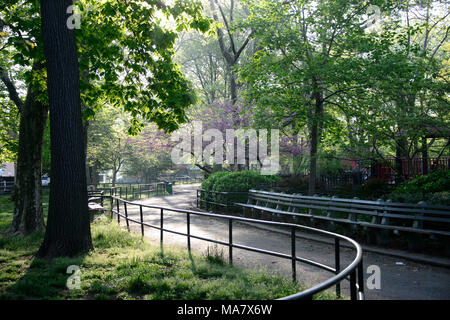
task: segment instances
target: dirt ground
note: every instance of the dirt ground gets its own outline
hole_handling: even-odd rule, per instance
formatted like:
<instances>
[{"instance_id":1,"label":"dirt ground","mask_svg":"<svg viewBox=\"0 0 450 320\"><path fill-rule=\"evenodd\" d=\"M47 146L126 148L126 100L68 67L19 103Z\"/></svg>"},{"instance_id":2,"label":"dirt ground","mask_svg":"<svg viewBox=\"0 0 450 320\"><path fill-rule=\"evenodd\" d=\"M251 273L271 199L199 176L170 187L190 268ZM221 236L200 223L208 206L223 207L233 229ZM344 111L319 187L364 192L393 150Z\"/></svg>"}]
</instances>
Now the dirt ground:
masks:
<instances>
[{"instance_id":1,"label":"dirt ground","mask_svg":"<svg viewBox=\"0 0 450 320\"><path fill-rule=\"evenodd\" d=\"M421 300L432 299L450 299L450 269L412 262L402 259L364 251L363 256L365 275L365 281L371 274L366 272L368 267L372 265L378 265L381 271L381 289L371 289L365 288L366 299L370 300L385 299L404 300L415 299ZM290 254L291 241L289 236L276 232L261 229L238 222L233 222L233 243L245 245L282 253ZM233 253L233 264L249 268L260 268L292 278L291 260L285 259L234 248ZM183 209L192 208L195 202L196 191L200 184L174 185L174 195L163 197L155 197L135 202ZM212 238L217 240L228 241L228 221L220 219L191 215L191 235ZM298 237L296 241L296 252L297 256L313 260L334 267L334 247L320 242L308 240ZM297 280L308 286L314 286L331 277L331 273L297 262ZM186 215L181 213L164 212L164 228L186 233ZM164 232L164 245L187 248L187 237ZM145 222L160 226L160 210L146 208L143 213ZM191 239L191 249L199 253L205 253L208 247L215 247L212 243L196 239ZM342 248L341 253L341 267L348 265L355 256L354 250ZM145 236L159 244L160 238L159 230L146 227ZM139 207L127 206L129 217L139 220ZM228 247L218 245L217 250L223 253L224 258L228 260ZM349 296L348 281L343 281L342 286L342 293ZM140 226L130 222L130 227L132 231L140 232ZM125 224L122 218L122 226Z\"/></svg>"}]
</instances>

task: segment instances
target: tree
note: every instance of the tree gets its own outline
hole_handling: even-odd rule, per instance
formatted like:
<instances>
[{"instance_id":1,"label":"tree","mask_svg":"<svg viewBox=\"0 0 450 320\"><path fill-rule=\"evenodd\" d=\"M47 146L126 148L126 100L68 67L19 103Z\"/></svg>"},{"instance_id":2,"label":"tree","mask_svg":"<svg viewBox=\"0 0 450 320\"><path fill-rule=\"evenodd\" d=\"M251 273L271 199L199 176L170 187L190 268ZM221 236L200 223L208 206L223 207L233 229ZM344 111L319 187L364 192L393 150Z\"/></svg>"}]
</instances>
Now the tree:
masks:
<instances>
[{"instance_id":1,"label":"tree","mask_svg":"<svg viewBox=\"0 0 450 320\"><path fill-rule=\"evenodd\" d=\"M104 106L101 110L97 111L94 117L90 122L88 130L88 141L87 158L89 166L94 169L94 172L98 170L112 171L112 186L115 186L117 176L127 158L131 153L131 148L130 137L128 136L129 118L124 112L110 106Z\"/></svg>"},{"instance_id":2,"label":"tree","mask_svg":"<svg viewBox=\"0 0 450 320\"><path fill-rule=\"evenodd\" d=\"M51 156L52 180L50 192L48 220L44 240L38 252L38 256L49 259L61 256L72 256L87 252L93 248L90 231L90 220L88 214L86 176L84 158L83 131L82 122L78 59L75 32L67 27L67 8L72 4L72 0L64 0L56 2L49 0L41 0L41 9L42 33L46 59L47 75L47 86L50 109L51 134Z\"/></svg>"},{"instance_id":3,"label":"tree","mask_svg":"<svg viewBox=\"0 0 450 320\"><path fill-rule=\"evenodd\" d=\"M124 171L127 176L138 178L139 181L146 183L156 180L160 174L173 167L173 163L171 159L171 148L174 144L170 139L170 135L159 129L153 124L148 124L138 135L130 138L131 151L127 159Z\"/></svg>"},{"instance_id":4,"label":"tree","mask_svg":"<svg viewBox=\"0 0 450 320\"><path fill-rule=\"evenodd\" d=\"M9 103L2 99L4 103L10 105L4 110L11 110L7 113L9 124L14 124L14 110L17 110L19 116L18 133L16 130L10 131L5 136L9 139L2 139L2 149L7 148L14 159L17 155L15 184L13 193L14 205L13 221L9 230L10 233L23 235L44 229L43 210L42 206L41 171L42 164L41 159L44 131L48 114L48 106L45 89L45 74L44 61L40 37L40 23L36 5L20 1L7 1L0 3L0 30L1 34L0 43L2 47L0 51L0 78L3 84L0 88L3 97L9 97ZM21 92L26 92L25 97L21 97ZM29 17L26 21L23 17Z\"/></svg>"},{"instance_id":5,"label":"tree","mask_svg":"<svg viewBox=\"0 0 450 320\"><path fill-rule=\"evenodd\" d=\"M176 32L160 26L155 13L161 13L167 17L172 17L179 31L189 28L205 31L209 28L209 21L201 16L201 7L196 2L179 0L169 7L158 1L139 6L136 2L111 1L99 3L91 0L83 0L76 3L79 7L91 9L83 11L82 28L77 31L77 37L80 61L83 114L86 121L93 116L103 95L107 95L117 108L123 108L135 117L133 129L138 131L142 119L156 122L160 126L172 131L185 121L185 109L193 103L193 96L188 83L172 60L174 42L176 38ZM18 173L16 181L15 213L11 232L22 234L38 230L43 227L41 196L41 162L42 144L48 107L45 77L45 58L43 52L39 6L37 2L5 0L0 5L1 52L0 74L3 84L0 88L16 106L23 117L18 149L27 151L19 152L17 163ZM18 84L21 80L29 91L25 99L19 96ZM22 228L24 221L40 221ZM15 72L18 66L22 67L24 72ZM13 74L21 78L14 81Z\"/></svg>"},{"instance_id":6,"label":"tree","mask_svg":"<svg viewBox=\"0 0 450 320\"><path fill-rule=\"evenodd\" d=\"M230 0L229 11L229 16L227 17L224 10L217 0L209 0L213 18L218 23L222 23L225 27L225 33L222 27L218 26L216 29L218 42L221 52L226 63L226 68L229 84L229 91L230 99L233 105L238 101L238 90L237 77L235 68L238 64L241 56L243 52L249 44L251 34L247 35L241 43L238 42L238 38L233 29L235 14L235 4L234 0ZM220 13L221 19L220 19L217 11L217 7ZM226 35L229 40L227 44Z\"/></svg>"}]
</instances>

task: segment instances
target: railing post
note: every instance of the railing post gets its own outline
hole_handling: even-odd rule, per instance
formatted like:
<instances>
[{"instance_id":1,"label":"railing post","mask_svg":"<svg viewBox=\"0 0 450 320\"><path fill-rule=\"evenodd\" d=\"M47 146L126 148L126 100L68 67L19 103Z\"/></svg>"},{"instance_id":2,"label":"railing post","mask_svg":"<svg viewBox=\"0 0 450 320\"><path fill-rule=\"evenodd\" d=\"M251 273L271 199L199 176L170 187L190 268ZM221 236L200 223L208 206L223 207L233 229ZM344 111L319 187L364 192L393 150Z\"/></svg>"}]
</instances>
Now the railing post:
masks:
<instances>
[{"instance_id":1,"label":"railing post","mask_svg":"<svg viewBox=\"0 0 450 320\"><path fill-rule=\"evenodd\" d=\"M364 296L364 278L363 263L363 259L361 256L361 260L358 266L358 295L361 300Z\"/></svg>"},{"instance_id":2,"label":"railing post","mask_svg":"<svg viewBox=\"0 0 450 320\"><path fill-rule=\"evenodd\" d=\"M129 200L128 199L128 188L126 185L125 190L125 199Z\"/></svg>"},{"instance_id":3,"label":"railing post","mask_svg":"<svg viewBox=\"0 0 450 320\"><path fill-rule=\"evenodd\" d=\"M124 207L125 217L127 229L129 232L130 230L128 217L127 208L127 204L128 203L124 202Z\"/></svg>"},{"instance_id":4,"label":"railing post","mask_svg":"<svg viewBox=\"0 0 450 320\"><path fill-rule=\"evenodd\" d=\"M113 205L114 207L113 198L111 194L110 197L110 207L111 213L110 211L111 217L112 220L113 218Z\"/></svg>"},{"instance_id":5,"label":"railing post","mask_svg":"<svg viewBox=\"0 0 450 320\"><path fill-rule=\"evenodd\" d=\"M197 188L196 193L196 205L198 209L199 207L199 191Z\"/></svg>"},{"instance_id":6,"label":"railing post","mask_svg":"<svg viewBox=\"0 0 450 320\"><path fill-rule=\"evenodd\" d=\"M335 240L335 267L336 271L335 273L336 275L339 274L340 270L340 239L336 237ZM339 281L336 285L336 293L337 297L340 297L341 293L341 288L340 283Z\"/></svg>"},{"instance_id":7,"label":"railing post","mask_svg":"<svg viewBox=\"0 0 450 320\"><path fill-rule=\"evenodd\" d=\"M353 300L357 300L356 280L356 271L355 269L351 271L350 276L350 299Z\"/></svg>"},{"instance_id":8,"label":"railing post","mask_svg":"<svg viewBox=\"0 0 450 320\"><path fill-rule=\"evenodd\" d=\"M120 226L120 214L119 214L120 212L120 208L119 199L116 199L117 215L117 221Z\"/></svg>"},{"instance_id":9,"label":"railing post","mask_svg":"<svg viewBox=\"0 0 450 320\"><path fill-rule=\"evenodd\" d=\"M143 212L142 205L140 205L140 214L141 228L141 232L143 238L144 236L144 231L143 216Z\"/></svg>"},{"instance_id":10,"label":"railing post","mask_svg":"<svg viewBox=\"0 0 450 320\"><path fill-rule=\"evenodd\" d=\"M291 230L291 247L292 265L292 273L293 281L296 282L296 240L295 231L295 227L292 227Z\"/></svg>"},{"instance_id":11,"label":"railing post","mask_svg":"<svg viewBox=\"0 0 450 320\"><path fill-rule=\"evenodd\" d=\"M163 210L161 207L160 214L160 240L161 246L163 243Z\"/></svg>"},{"instance_id":12,"label":"railing post","mask_svg":"<svg viewBox=\"0 0 450 320\"><path fill-rule=\"evenodd\" d=\"M190 230L190 213L187 213L187 241L188 251L191 251L191 247Z\"/></svg>"},{"instance_id":13,"label":"railing post","mask_svg":"<svg viewBox=\"0 0 450 320\"><path fill-rule=\"evenodd\" d=\"M229 222L229 256L229 264L232 265L233 263L233 254L232 250L233 246L232 247L233 241L232 225L232 221L233 221L230 217Z\"/></svg>"}]
</instances>

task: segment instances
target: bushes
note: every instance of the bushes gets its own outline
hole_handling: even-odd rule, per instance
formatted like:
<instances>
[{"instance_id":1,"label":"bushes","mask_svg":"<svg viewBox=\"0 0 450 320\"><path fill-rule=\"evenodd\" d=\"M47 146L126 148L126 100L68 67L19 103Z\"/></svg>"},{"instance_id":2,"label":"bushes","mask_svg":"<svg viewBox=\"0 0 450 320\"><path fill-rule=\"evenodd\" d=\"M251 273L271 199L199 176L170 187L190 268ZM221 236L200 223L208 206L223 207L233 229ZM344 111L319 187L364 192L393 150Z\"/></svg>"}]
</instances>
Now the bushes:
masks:
<instances>
[{"instance_id":1,"label":"bushes","mask_svg":"<svg viewBox=\"0 0 450 320\"><path fill-rule=\"evenodd\" d=\"M245 171L231 172L221 171L210 175L202 184L202 189L207 191L226 192L247 192L251 189L268 189L276 182L281 179L277 176L262 175L253 171ZM224 195L216 195L214 201L221 203L229 203L246 201L248 195L242 194L228 196Z\"/></svg>"},{"instance_id":2,"label":"bushes","mask_svg":"<svg viewBox=\"0 0 450 320\"><path fill-rule=\"evenodd\" d=\"M215 184L217 180L226 175L230 173L231 172L224 171L220 171L209 175L205 180L203 180L201 187L203 190L212 191Z\"/></svg>"},{"instance_id":3,"label":"bushes","mask_svg":"<svg viewBox=\"0 0 450 320\"><path fill-rule=\"evenodd\" d=\"M399 186L391 193L384 198L389 199L395 202L403 202L416 203L420 201L425 201L430 204L443 205L450 205L450 170L445 171L436 171L430 174L423 176L419 176Z\"/></svg>"},{"instance_id":4,"label":"bushes","mask_svg":"<svg viewBox=\"0 0 450 320\"><path fill-rule=\"evenodd\" d=\"M432 193L446 191L450 191L450 170L445 171L436 171L430 174L422 176L419 176L403 184L396 188L395 192L406 193Z\"/></svg>"},{"instance_id":5,"label":"bushes","mask_svg":"<svg viewBox=\"0 0 450 320\"><path fill-rule=\"evenodd\" d=\"M376 178L371 178L369 179L363 183L357 192L357 197L364 199L372 199L374 200L384 195L389 189L389 185L387 181L382 179Z\"/></svg>"},{"instance_id":6,"label":"bushes","mask_svg":"<svg viewBox=\"0 0 450 320\"><path fill-rule=\"evenodd\" d=\"M253 188L266 188L272 186L272 184L280 180L279 176L266 176L253 171L243 171L233 172L221 171L210 175L210 176L202 182L202 189L207 191L230 192L246 192Z\"/></svg>"}]
</instances>

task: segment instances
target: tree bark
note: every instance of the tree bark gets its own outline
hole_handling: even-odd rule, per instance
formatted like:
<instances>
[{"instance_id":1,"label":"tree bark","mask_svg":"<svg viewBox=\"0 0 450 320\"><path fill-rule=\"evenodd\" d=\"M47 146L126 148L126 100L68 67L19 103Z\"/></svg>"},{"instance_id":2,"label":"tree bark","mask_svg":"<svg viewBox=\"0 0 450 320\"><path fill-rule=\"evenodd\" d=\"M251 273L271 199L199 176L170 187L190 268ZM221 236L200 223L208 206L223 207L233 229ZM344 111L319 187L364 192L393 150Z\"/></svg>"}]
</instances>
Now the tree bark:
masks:
<instances>
[{"instance_id":1,"label":"tree bark","mask_svg":"<svg viewBox=\"0 0 450 320\"><path fill-rule=\"evenodd\" d=\"M38 92L34 91L31 84L28 86L27 98L21 109L20 116L19 141L16 176L13 195L14 205L14 209L13 220L9 232L16 235L27 235L34 232L44 230L44 223L42 201L42 183L41 179L42 171L42 152L43 140L48 114L48 106L44 105L37 100Z\"/></svg>"},{"instance_id":2,"label":"tree bark","mask_svg":"<svg viewBox=\"0 0 450 320\"><path fill-rule=\"evenodd\" d=\"M51 163L52 175L49 206L48 221L44 240L38 252L37 256L48 259L63 256L73 256L85 253L92 249L92 243L90 229L90 220L88 215L86 173L84 159L83 128L82 121L77 50L74 30L68 29L66 23L67 16L66 9L73 4L71 0L54 1L50 0L41 0L41 11L42 33L47 64L47 82L50 110Z\"/></svg>"},{"instance_id":3,"label":"tree bark","mask_svg":"<svg viewBox=\"0 0 450 320\"><path fill-rule=\"evenodd\" d=\"M426 137L422 137L422 173L423 175L427 175L428 173L428 150L427 139Z\"/></svg>"},{"instance_id":4,"label":"tree bark","mask_svg":"<svg viewBox=\"0 0 450 320\"><path fill-rule=\"evenodd\" d=\"M311 139L310 154L310 167L308 189L308 195L314 195L316 191L317 165L317 158L318 148L322 117L323 117L323 94L321 90L316 83L314 86L314 90L315 106L314 111L310 120L312 122L310 128Z\"/></svg>"}]
</instances>

